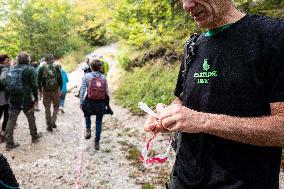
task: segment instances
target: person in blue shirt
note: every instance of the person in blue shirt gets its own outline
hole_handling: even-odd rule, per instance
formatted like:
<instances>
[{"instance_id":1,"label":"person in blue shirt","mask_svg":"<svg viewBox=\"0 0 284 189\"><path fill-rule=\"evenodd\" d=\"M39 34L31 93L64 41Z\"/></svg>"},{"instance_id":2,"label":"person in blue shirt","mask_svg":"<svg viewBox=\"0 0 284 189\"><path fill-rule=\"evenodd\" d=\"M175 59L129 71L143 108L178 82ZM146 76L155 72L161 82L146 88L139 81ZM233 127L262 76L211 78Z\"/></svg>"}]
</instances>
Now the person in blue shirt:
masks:
<instances>
[{"instance_id":1,"label":"person in blue shirt","mask_svg":"<svg viewBox=\"0 0 284 189\"><path fill-rule=\"evenodd\" d=\"M62 89L61 95L60 98L60 109L61 113L65 113L64 108L65 99L67 92L67 84L69 81L67 72L60 66L61 75L63 84Z\"/></svg>"}]
</instances>

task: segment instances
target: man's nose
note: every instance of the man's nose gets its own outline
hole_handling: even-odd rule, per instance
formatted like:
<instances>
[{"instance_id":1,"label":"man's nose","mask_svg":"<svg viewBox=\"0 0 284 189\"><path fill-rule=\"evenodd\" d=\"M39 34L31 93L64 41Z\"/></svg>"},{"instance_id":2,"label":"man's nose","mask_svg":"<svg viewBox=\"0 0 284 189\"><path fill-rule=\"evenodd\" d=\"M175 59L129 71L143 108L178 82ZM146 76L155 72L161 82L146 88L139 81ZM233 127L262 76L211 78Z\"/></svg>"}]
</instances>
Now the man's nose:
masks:
<instances>
[{"instance_id":1,"label":"man's nose","mask_svg":"<svg viewBox=\"0 0 284 189\"><path fill-rule=\"evenodd\" d=\"M185 10L189 10L195 6L195 1L193 0L183 0L183 7Z\"/></svg>"}]
</instances>

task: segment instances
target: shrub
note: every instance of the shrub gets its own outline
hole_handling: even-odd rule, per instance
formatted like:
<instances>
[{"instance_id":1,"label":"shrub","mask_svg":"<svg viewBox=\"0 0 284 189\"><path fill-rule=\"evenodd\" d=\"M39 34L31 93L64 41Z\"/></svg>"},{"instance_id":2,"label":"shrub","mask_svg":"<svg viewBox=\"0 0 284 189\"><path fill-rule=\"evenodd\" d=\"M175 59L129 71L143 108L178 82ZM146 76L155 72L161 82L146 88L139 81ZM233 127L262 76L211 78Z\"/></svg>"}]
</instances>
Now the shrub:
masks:
<instances>
[{"instance_id":1,"label":"shrub","mask_svg":"<svg viewBox=\"0 0 284 189\"><path fill-rule=\"evenodd\" d=\"M141 68L136 68L131 72L126 72L117 90L116 89L115 97L118 103L125 107L129 109L135 114L139 114L143 113L137 108L137 104L141 101L146 102L150 107L154 108L157 103L163 103L168 104L175 98L173 94L179 69L179 65L177 64L170 66L166 66L159 63L150 63Z\"/></svg>"}]
</instances>

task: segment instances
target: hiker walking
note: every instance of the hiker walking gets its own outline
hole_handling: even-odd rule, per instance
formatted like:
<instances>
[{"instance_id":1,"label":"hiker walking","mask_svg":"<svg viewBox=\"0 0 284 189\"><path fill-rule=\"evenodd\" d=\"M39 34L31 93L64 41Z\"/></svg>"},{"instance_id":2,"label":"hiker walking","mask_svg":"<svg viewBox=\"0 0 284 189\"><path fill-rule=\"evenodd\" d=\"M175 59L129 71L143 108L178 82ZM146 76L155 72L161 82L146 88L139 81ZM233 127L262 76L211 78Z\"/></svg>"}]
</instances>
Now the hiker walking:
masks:
<instances>
[{"instance_id":1,"label":"hiker walking","mask_svg":"<svg viewBox=\"0 0 284 189\"><path fill-rule=\"evenodd\" d=\"M43 96L43 102L45 109L46 118L47 130L48 131L52 132L53 128L57 128L56 122L57 116L59 110L59 106L60 96L62 88L63 83L62 82L61 74L59 66L54 63L54 59L52 54L48 54L45 58L46 63L39 68L38 79L39 88L40 92L40 96ZM53 113L51 117L51 114L51 104L53 104Z\"/></svg>"},{"instance_id":2,"label":"hiker walking","mask_svg":"<svg viewBox=\"0 0 284 189\"><path fill-rule=\"evenodd\" d=\"M25 52L21 52L17 57L17 65L10 68L7 74L5 81L5 87L9 94L9 104L10 102L9 113L10 113L7 126L5 131L6 151L18 147L19 145L18 143L14 143L13 137L13 133L16 123L18 116L22 110L26 116L29 124L30 134L32 137L32 142L34 143L38 141L42 137L42 133L37 134L37 130L34 113L34 107L38 102L38 88L36 80L36 76L35 71L33 67L29 65L30 61L29 55Z\"/></svg>"},{"instance_id":3,"label":"hiker walking","mask_svg":"<svg viewBox=\"0 0 284 189\"><path fill-rule=\"evenodd\" d=\"M60 101L60 109L61 113L65 113L64 108L65 99L67 92L67 84L69 81L67 72L59 65L61 73L62 81L63 84L61 92Z\"/></svg>"},{"instance_id":4,"label":"hiker walking","mask_svg":"<svg viewBox=\"0 0 284 189\"><path fill-rule=\"evenodd\" d=\"M106 100L106 96L108 93L108 86L106 78L100 71L102 64L101 60L95 59L90 63L90 67L92 72L84 75L80 91L80 101L81 109L83 110L85 119L86 129L86 133L85 138L90 140L91 136L91 116L96 114L96 128L95 147L96 151L100 149L99 143L101 134L102 126L102 122L103 116L105 112ZM88 94L85 96L86 89Z\"/></svg>"},{"instance_id":5,"label":"hiker walking","mask_svg":"<svg viewBox=\"0 0 284 189\"><path fill-rule=\"evenodd\" d=\"M9 108L8 98L6 90L5 91L4 81L3 81L9 68L10 64L10 60L8 55L6 54L4 55L0 55L0 75L1 73L0 80L0 118L1 120L3 114L3 119L1 131L0 136L0 143L3 142L4 142L4 138L5 130L7 125L9 114L8 112Z\"/></svg>"}]
</instances>

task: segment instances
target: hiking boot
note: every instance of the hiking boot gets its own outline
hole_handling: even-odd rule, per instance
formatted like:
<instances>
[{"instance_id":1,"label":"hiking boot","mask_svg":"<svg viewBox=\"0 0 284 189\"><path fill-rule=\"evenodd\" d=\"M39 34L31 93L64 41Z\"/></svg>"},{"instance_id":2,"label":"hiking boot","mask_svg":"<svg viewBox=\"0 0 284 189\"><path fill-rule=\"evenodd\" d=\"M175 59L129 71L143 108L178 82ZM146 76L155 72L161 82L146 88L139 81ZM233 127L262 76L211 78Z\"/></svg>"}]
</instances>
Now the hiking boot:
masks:
<instances>
[{"instance_id":1,"label":"hiking boot","mask_svg":"<svg viewBox=\"0 0 284 189\"><path fill-rule=\"evenodd\" d=\"M16 143L6 143L6 151L7 151L11 150L20 146L20 144Z\"/></svg>"},{"instance_id":2,"label":"hiking boot","mask_svg":"<svg viewBox=\"0 0 284 189\"><path fill-rule=\"evenodd\" d=\"M60 109L61 113L65 113L64 109L61 107Z\"/></svg>"},{"instance_id":3,"label":"hiking boot","mask_svg":"<svg viewBox=\"0 0 284 189\"><path fill-rule=\"evenodd\" d=\"M87 129L86 131L85 138L86 140L91 138L91 129Z\"/></svg>"},{"instance_id":4,"label":"hiking boot","mask_svg":"<svg viewBox=\"0 0 284 189\"><path fill-rule=\"evenodd\" d=\"M95 146L94 144L95 150L100 150L100 148L99 141L95 141Z\"/></svg>"},{"instance_id":5,"label":"hiking boot","mask_svg":"<svg viewBox=\"0 0 284 189\"><path fill-rule=\"evenodd\" d=\"M37 136L32 137L32 143L36 143L40 140L39 139L43 137L43 134L42 133L38 133L38 134L35 135Z\"/></svg>"},{"instance_id":6,"label":"hiking boot","mask_svg":"<svg viewBox=\"0 0 284 189\"><path fill-rule=\"evenodd\" d=\"M47 131L52 132L53 130L52 126L50 125L48 125L46 129Z\"/></svg>"}]
</instances>

